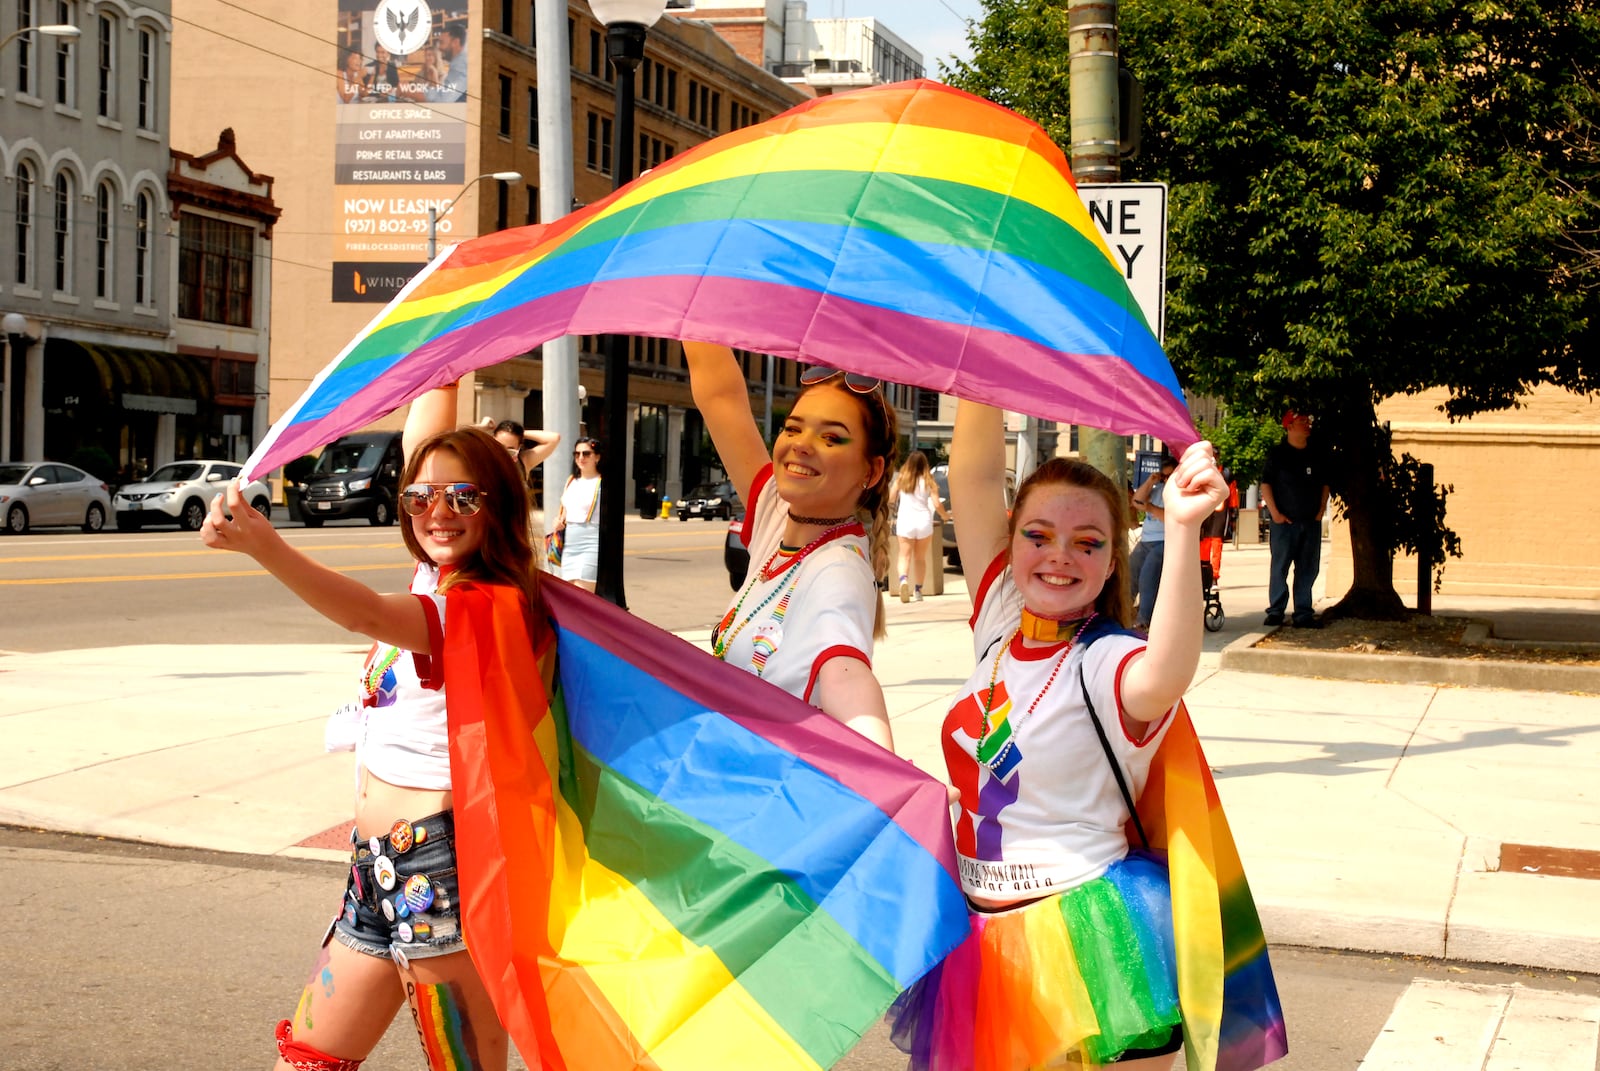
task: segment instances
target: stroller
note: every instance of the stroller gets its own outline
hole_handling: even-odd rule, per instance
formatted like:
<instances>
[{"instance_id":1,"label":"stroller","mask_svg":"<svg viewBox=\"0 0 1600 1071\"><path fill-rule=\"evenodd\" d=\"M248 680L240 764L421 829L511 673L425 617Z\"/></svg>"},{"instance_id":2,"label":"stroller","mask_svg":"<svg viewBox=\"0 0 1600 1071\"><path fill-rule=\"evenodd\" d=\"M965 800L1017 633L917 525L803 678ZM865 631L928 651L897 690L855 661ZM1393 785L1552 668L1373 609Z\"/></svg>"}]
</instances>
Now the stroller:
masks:
<instances>
[{"instance_id":1,"label":"stroller","mask_svg":"<svg viewBox=\"0 0 1600 1071\"><path fill-rule=\"evenodd\" d=\"M1230 533L1233 511L1225 504L1208 518L1202 528L1199 548L1201 563L1201 577L1204 600L1204 624L1207 631L1218 632L1225 626L1226 617L1217 588L1221 570L1223 543Z\"/></svg>"}]
</instances>

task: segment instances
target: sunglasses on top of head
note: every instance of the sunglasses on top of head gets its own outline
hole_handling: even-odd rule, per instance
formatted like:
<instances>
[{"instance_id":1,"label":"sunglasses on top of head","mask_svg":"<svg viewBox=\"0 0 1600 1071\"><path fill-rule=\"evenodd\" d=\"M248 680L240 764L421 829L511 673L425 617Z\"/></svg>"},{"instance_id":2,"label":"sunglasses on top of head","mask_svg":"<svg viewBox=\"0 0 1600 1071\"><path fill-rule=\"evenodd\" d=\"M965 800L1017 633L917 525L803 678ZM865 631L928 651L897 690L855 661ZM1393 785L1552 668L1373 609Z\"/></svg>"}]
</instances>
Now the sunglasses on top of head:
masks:
<instances>
[{"instance_id":1,"label":"sunglasses on top of head","mask_svg":"<svg viewBox=\"0 0 1600 1071\"><path fill-rule=\"evenodd\" d=\"M410 516L420 516L428 512L441 496L452 511L463 517L472 516L481 510L485 493L472 483L455 483L451 484L412 484L401 490L399 498L402 509Z\"/></svg>"},{"instance_id":2,"label":"sunglasses on top of head","mask_svg":"<svg viewBox=\"0 0 1600 1071\"><path fill-rule=\"evenodd\" d=\"M880 385L879 379L827 366L814 365L803 368L800 374L800 383L804 386L811 386L823 383L837 376L843 376L845 385L852 392L865 395L874 392Z\"/></svg>"}]
</instances>

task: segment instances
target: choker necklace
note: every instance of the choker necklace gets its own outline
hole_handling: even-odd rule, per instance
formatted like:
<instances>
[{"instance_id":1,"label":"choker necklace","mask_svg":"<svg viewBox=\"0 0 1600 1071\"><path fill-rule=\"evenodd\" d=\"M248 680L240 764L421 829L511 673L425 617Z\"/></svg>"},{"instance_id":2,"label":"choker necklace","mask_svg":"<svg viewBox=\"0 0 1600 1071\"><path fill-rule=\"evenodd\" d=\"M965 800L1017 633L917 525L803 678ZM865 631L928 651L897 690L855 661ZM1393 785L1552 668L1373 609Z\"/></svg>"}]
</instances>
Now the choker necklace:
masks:
<instances>
[{"instance_id":1,"label":"choker necklace","mask_svg":"<svg viewBox=\"0 0 1600 1071\"><path fill-rule=\"evenodd\" d=\"M1024 637L1039 642L1053 643L1064 641L1077 635L1090 618L1096 616L1092 609L1086 616L1060 620L1041 617L1024 608L1021 615L1020 631Z\"/></svg>"},{"instance_id":2,"label":"choker necklace","mask_svg":"<svg viewBox=\"0 0 1600 1071\"><path fill-rule=\"evenodd\" d=\"M986 697L981 706L980 732L975 750L976 759L998 776L1016 742L1022 726L1031 716L1050 689L1079 637L1097 615L1093 610L1084 618L1059 623L1069 627L1067 640L1045 684L1029 705L1026 711L1012 724L1008 714L1014 708L1007 704L997 724L991 722L1001 660L1017 636L1024 634L1029 614L1024 610L1024 623L1011 638L1000 645L994 661ZM1044 619L1034 618L1047 624L1057 624Z\"/></svg>"},{"instance_id":3,"label":"choker necklace","mask_svg":"<svg viewBox=\"0 0 1600 1071\"><path fill-rule=\"evenodd\" d=\"M790 513L789 519L799 524L826 527L837 527L851 522L857 519L854 514L835 518L817 518L801 516Z\"/></svg>"}]
</instances>

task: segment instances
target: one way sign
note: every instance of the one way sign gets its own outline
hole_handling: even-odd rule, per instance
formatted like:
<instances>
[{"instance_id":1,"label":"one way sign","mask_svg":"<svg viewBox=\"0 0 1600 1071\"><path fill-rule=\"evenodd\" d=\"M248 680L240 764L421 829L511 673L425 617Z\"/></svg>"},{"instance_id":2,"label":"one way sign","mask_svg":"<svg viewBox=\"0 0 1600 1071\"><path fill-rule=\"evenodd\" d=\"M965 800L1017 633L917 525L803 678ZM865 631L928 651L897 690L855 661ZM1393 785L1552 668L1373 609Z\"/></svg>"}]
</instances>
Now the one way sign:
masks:
<instances>
[{"instance_id":1,"label":"one way sign","mask_svg":"<svg viewBox=\"0 0 1600 1071\"><path fill-rule=\"evenodd\" d=\"M1159 340L1164 343L1164 321L1167 219L1167 186L1163 183L1121 183L1079 186L1078 191L1094 225L1100 230L1116 261L1122 268L1134 297Z\"/></svg>"}]
</instances>

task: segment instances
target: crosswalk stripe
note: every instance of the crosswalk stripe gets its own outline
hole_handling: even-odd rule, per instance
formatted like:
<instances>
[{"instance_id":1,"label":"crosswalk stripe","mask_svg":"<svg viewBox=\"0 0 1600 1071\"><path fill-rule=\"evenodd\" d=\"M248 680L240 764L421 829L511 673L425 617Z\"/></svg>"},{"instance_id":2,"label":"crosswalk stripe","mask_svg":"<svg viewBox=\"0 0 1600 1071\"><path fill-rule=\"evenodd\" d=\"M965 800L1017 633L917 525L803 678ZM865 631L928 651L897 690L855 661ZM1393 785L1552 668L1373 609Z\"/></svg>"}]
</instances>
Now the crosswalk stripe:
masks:
<instances>
[{"instance_id":1,"label":"crosswalk stripe","mask_svg":"<svg viewBox=\"0 0 1600 1071\"><path fill-rule=\"evenodd\" d=\"M1403 992L1360 1066L1361 1071L1593 1071L1600 1046L1600 1001L1580 995L1526 988L1520 985L1488 985L1417 979Z\"/></svg>"}]
</instances>

